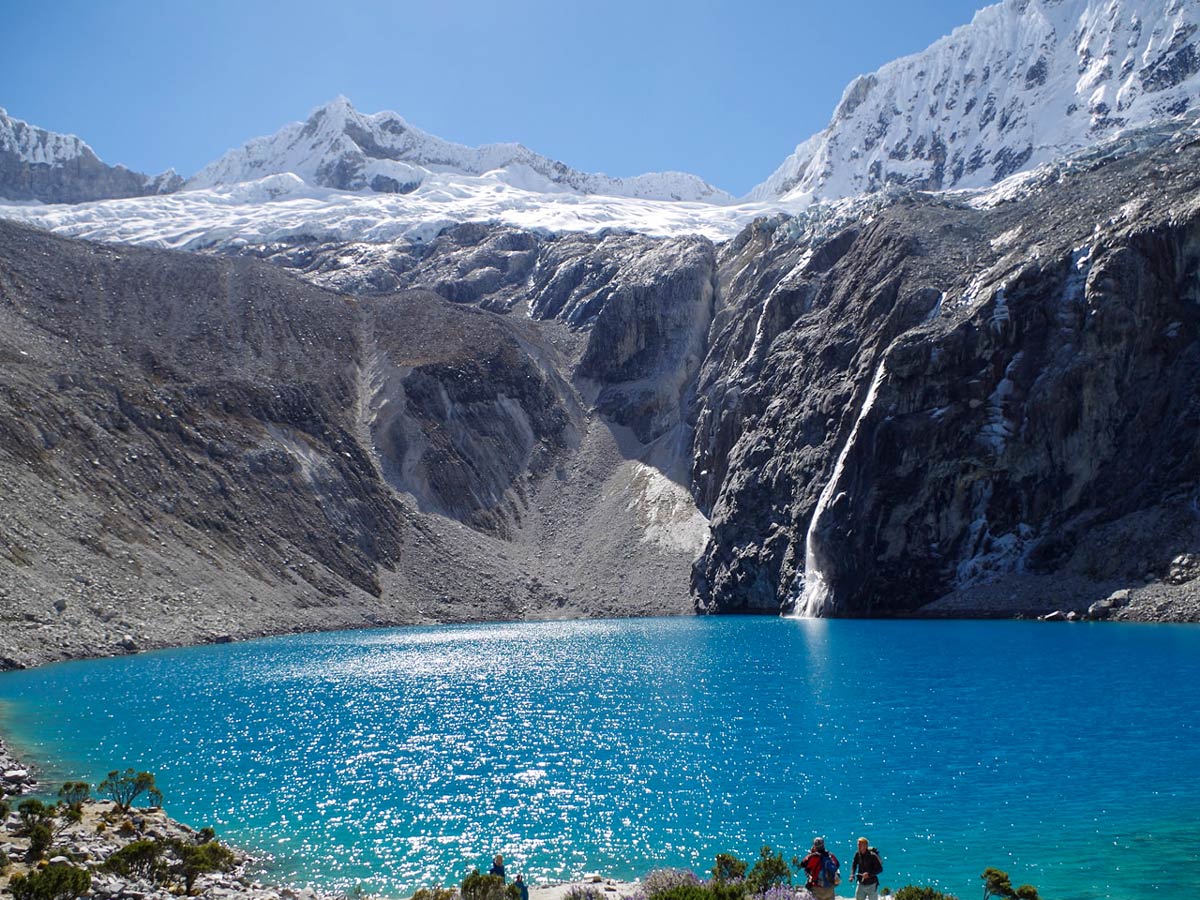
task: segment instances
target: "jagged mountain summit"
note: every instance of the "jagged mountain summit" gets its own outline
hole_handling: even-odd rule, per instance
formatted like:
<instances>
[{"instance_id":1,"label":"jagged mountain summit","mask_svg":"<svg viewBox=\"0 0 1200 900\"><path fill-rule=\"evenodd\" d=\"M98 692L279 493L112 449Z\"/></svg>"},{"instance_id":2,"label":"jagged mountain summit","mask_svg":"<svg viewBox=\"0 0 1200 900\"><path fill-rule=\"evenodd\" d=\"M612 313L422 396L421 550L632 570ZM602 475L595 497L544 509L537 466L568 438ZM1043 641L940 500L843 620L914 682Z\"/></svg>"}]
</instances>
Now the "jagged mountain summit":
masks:
<instances>
[{"instance_id":1,"label":"jagged mountain summit","mask_svg":"<svg viewBox=\"0 0 1200 900\"><path fill-rule=\"evenodd\" d=\"M186 182L188 188L209 188L237 184L287 172L297 175L310 185L345 190L369 190L382 193L410 193L435 173L490 177L514 187L539 192L565 192L646 199L724 203L734 198L696 176L679 172L651 173L625 179L580 172L516 143L489 144L474 148L444 140L412 126L395 112L359 113L343 95L314 111L306 121L289 124L273 135L257 138L227 153Z\"/></svg>"},{"instance_id":2,"label":"jagged mountain summit","mask_svg":"<svg viewBox=\"0 0 1200 900\"><path fill-rule=\"evenodd\" d=\"M48 203L74 203L102 199L134 197L158 194L178 189L184 181L172 170L153 177L118 166L105 165L85 142L76 136L55 133L9 116L5 109L0 108L0 197L17 201L37 200Z\"/></svg>"},{"instance_id":3,"label":"jagged mountain summit","mask_svg":"<svg viewBox=\"0 0 1200 900\"><path fill-rule=\"evenodd\" d=\"M756 200L783 198L804 202L842 198L897 185L923 190L987 187L1014 173L1040 165L1128 130L1171 118L1196 114L1200 101L1200 0L1006 0L979 11L971 22L917 54L897 60L850 83L827 128L799 145L791 156L748 196Z\"/></svg>"}]
</instances>

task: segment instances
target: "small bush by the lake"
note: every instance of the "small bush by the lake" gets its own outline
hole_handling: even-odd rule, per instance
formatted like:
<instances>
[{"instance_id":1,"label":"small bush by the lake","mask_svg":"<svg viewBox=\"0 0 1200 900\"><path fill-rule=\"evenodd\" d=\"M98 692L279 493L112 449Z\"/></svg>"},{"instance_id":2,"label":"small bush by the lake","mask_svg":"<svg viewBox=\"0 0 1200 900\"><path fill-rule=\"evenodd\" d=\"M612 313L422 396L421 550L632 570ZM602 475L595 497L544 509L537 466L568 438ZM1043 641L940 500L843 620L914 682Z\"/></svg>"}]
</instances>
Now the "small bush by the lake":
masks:
<instances>
[{"instance_id":1,"label":"small bush by the lake","mask_svg":"<svg viewBox=\"0 0 1200 900\"><path fill-rule=\"evenodd\" d=\"M1200 860L1193 830L1200 799L1200 628L1001 622L824 622L741 618L586 622L427 628L304 636L59 665L0 676L1 725L22 753L51 765L50 777L100 779L114 767L155 771L170 813L187 822L216 825L221 839L271 856L268 877L401 896L419 887L454 883L498 853L533 882L600 870L627 879L664 867L706 869L721 851L751 858L768 842L790 859L823 834L847 871L857 836L866 834L884 855L883 886L926 884L962 897L978 896L985 867L1008 869L1057 900L1186 895Z\"/></svg>"}]
</instances>

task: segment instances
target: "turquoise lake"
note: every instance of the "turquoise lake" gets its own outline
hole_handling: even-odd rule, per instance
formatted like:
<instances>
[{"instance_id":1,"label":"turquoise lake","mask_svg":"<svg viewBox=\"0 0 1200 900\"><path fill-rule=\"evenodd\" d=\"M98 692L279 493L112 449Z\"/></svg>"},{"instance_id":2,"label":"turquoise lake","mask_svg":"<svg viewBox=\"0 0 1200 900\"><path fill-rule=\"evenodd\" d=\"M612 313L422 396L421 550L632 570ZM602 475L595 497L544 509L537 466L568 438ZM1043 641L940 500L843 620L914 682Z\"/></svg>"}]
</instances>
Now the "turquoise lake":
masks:
<instances>
[{"instance_id":1,"label":"turquoise lake","mask_svg":"<svg viewBox=\"0 0 1200 900\"><path fill-rule=\"evenodd\" d=\"M982 869L996 865L1052 900L1188 896L1200 870L1200 627L1012 622L805 621L768 618L688 618L416 628L301 636L64 664L0 676L0 724L18 752L41 765L48 777L101 779L109 769L130 765L156 773L169 813L197 827L211 823L225 841L271 855L265 878L404 896L419 886L454 882L496 853L537 882L597 871L628 879L662 865L706 869L720 850L751 858L767 842L790 858L821 833L848 870L855 837L865 833L884 855L883 885L928 884L970 900L980 896Z\"/></svg>"}]
</instances>

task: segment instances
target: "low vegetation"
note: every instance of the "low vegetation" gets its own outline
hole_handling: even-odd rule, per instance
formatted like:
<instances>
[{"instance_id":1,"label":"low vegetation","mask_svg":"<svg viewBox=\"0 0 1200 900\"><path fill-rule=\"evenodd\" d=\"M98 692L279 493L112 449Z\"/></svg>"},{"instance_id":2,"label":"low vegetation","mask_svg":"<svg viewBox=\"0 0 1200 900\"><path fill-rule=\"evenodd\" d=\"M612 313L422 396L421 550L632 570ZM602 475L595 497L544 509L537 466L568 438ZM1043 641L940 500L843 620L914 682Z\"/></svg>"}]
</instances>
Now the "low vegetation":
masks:
<instances>
[{"instance_id":1,"label":"low vegetation","mask_svg":"<svg viewBox=\"0 0 1200 900\"><path fill-rule=\"evenodd\" d=\"M483 875L477 867L462 881L461 892L462 900L507 900L508 895L503 878L498 875Z\"/></svg>"},{"instance_id":2,"label":"low vegetation","mask_svg":"<svg viewBox=\"0 0 1200 900\"><path fill-rule=\"evenodd\" d=\"M97 785L97 792L110 798L121 812L129 812L135 799L144 793L146 794L151 806L161 806L163 798L155 783L155 776L148 772L138 772L131 768L126 768L123 773L116 770L109 772L106 778Z\"/></svg>"},{"instance_id":3,"label":"low vegetation","mask_svg":"<svg viewBox=\"0 0 1200 900\"><path fill-rule=\"evenodd\" d=\"M429 888L422 888L418 890L412 895L411 900L453 900L457 895L456 889L439 886Z\"/></svg>"},{"instance_id":4,"label":"low vegetation","mask_svg":"<svg viewBox=\"0 0 1200 900\"><path fill-rule=\"evenodd\" d=\"M1041 900L1038 889L1028 884L1013 888L1008 873L996 868L989 867L982 873L981 878L984 882L983 900L998 898L1002 900ZM894 893L894 900L958 900L954 895L947 894L927 886L907 885Z\"/></svg>"},{"instance_id":5,"label":"low vegetation","mask_svg":"<svg viewBox=\"0 0 1200 900\"><path fill-rule=\"evenodd\" d=\"M1006 900L1040 900L1037 889L1028 884L1022 885L1014 889L1008 873L996 868L989 867L980 875L984 882L984 900L994 897Z\"/></svg>"},{"instance_id":6,"label":"low vegetation","mask_svg":"<svg viewBox=\"0 0 1200 900\"><path fill-rule=\"evenodd\" d=\"M217 841L211 828L170 838L142 837L143 818L128 815L139 797L159 807L163 799L152 774L131 769L112 771L96 788L97 793L112 800L112 808L95 810L85 822L85 809L92 800L92 786L83 781L66 781L58 791L56 803L26 797L17 805L18 821L7 827L15 837L25 839L25 866L11 876L9 892L17 900L73 900L91 891L91 875L85 867L61 861L47 865L46 856L65 857L79 863L82 857L55 843L74 828L72 843L77 843L81 834L116 834L130 840L110 853L111 843L94 845L83 858L99 861L98 872L135 881L146 881L175 893L191 894L199 877L205 873L229 871L238 863L234 852ZM10 804L0 799L0 824L7 820ZM0 871L8 865L7 856L0 861ZM450 900L440 895L426 900Z\"/></svg>"},{"instance_id":7,"label":"low vegetation","mask_svg":"<svg viewBox=\"0 0 1200 900\"><path fill-rule=\"evenodd\" d=\"M803 886L807 879L797 858L792 856L790 864L784 861L784 857L769 846L764 846L753 866L731 854L718 854L708 880L704 881L690 871L674 869L655 870L642 879L641 891L633 900L808 900L811 896ZM985 885L984 900L1040 900L1037 890L1029 884L1013 888L1006 872L989 867L982 875ZM958 900L955 896L927 886L908 885L892 893L886 887L881 890L881 896L890 896L894 900Z\"/></svg>"},{"instance_id":8,"label":"low vegetation","mask_svg":"<svg viewBox=\"0 0 1200 900\"><path fill-rule=\"evenodd\" d=\"M76 900L91 889L91 877L86 870L67 864L55 864L28 874L15 874L10 882L9 889L15 900Z\"/></svg>"},{"instance_id":9,"label":"low vegetation","mask_svg":"<svg viewBox=\"0 0 1200 900\"><path fill-rule=\"evenodd\" d=\"M946 894L931 887L925 886L908 885L895 892L893 900L958 900L954 895Z\"/></svg>"}]
</instances>

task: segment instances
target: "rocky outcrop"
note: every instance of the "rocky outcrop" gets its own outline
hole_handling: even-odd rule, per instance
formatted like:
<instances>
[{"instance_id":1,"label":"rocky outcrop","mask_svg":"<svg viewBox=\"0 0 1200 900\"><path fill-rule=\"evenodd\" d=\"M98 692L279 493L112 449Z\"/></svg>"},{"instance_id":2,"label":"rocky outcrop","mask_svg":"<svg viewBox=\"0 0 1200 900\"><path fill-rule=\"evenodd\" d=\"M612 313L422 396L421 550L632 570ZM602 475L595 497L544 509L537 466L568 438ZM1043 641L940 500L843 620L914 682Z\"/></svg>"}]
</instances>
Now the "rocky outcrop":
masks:
<instances>
[{"instance_id":1,"label":"rocky outcrop","mask_svg":"<svg viewBox=\"0 0 1200 900\"><path fill-rule=\"evenodd\" d=\"M102 162L87 144L74 136L53 133L8 116L4 109L0 109L0 198L18 201L36 200L46 203L73 203L144 196L175 191L182 187L183 181L173 170L153 177L129 170L122 166L109 166Z\"/></svg>"},{"instance_id":2,"label":"rocky outcrop","mask_svg":"<svg viewBox=\"0 0 1200 900\"><path fill-rule=\"evenodd\" d=\"M508 227L467 224L449 228L430 243L358 244L323 243L306 240L237 250L294 270L315 283L352 293L373 295L409 288L427 289L454 303L477 306L495 312L523 312L536 321L562 323L574 337L568 379L587 381L583 389L592 405L613 422L630 427L644 444L681 424L688 393L703 354L713 307L716 254L712 243L701 238L656 239L632 234L542 236Z\"/></svg>"},{"instance_id":3,"label":"rocky outcrop","mask_svg":"<svg viewBox=\"0 0 1200 900\"><path fill-rule=\"evenodd\" d=\"M85 896L118 900L169 900L182 894L213 900L332 900L333 895L312 889L268 886L251 878L247 870L261 868L261 861L227 847L228 863L195 876L191 892L186 891L186 877L177 848L181 845L198 845L211 840L211 831L202 833L168 817L160 807L133 807L126 813L119 812L111 801L84 800L80 805L77 822L61 814L52 817L55 841L43 859L30 860L30 838L15 811L0 826L5 869L0 874L0 890L8 894L13 877L27 877L46 868L68 867L85 872L90 886ZM118 853L136 843L138 848L158 847L158 866L114 863Z\"/></svg>"},{"instance_id":4,"label":"rocky outcrop","mask_svg":"<svg viewBox=\"0 0 1200 900\"><path fill-rule=\"evenodd\" d=\"M687 571L703 540L703 526L677 471L685 385L698 362L711 308L712 250L705 241L653 242L627 237L622 262L596 283L582 267L572 286L545 273L545 292L578 313L574 321L502 315L417 290L355 298L314 287L261 262L81 243L0 222L0 474L0 601L10 627L0 651L8 664L306 628L431 621L680 612L688 608ZM628 415L597 415L595 399L635 388L650 398ZM492 250L472 245L466 252L481 264L493 260ZM582 258L602 252L595 241L572 251Z\"/></svg>"}]
</instances>

